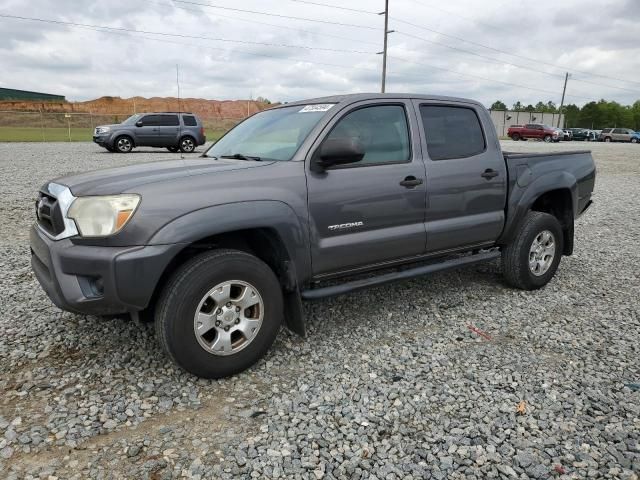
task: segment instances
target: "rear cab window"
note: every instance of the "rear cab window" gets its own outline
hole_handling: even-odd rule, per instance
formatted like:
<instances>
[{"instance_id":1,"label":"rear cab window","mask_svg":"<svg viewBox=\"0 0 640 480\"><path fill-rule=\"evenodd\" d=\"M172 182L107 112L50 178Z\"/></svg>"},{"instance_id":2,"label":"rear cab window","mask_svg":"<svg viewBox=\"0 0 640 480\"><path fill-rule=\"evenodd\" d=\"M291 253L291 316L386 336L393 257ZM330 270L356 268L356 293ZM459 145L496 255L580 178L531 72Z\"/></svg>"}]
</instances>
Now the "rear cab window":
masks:
<instances>
[{"instance_id":1,"label":"rear cab window","mask_svg":"<svg viewBox=\"0 0 640 480\"><path fill-rule=\"evenodd\" d=\"M486 149L486 141L480 121L474 109L468 107L439 105L420 105L420 111L429 157L433 160L441 160L471 157L483 153Z\"/></svg>"}]
</instances>

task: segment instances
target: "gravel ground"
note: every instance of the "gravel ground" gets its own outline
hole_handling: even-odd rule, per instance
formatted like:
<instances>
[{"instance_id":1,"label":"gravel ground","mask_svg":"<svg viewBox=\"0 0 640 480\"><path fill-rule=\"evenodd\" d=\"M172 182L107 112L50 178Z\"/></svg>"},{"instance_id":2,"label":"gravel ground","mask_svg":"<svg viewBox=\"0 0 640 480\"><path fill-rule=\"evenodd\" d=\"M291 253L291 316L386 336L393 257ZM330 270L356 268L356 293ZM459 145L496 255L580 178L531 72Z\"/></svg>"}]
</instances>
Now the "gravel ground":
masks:
<instances>
[{"instance_id":1,"label":"gravel ground","mask_svg":"<svg viewBox=\"0 0 640 480\"><path fill-rule=\"evenodd\" d=\"M0 261L0 471L5 478L376 478L380 479L591 478L637 479L640 471L640 283L638 241L640 237L640 145L570 143L555 146L532 142L503 142L507 151L539 151L592 148L599 170L595 206L577 223L575 256L563 259L556 278L541 292L521 292L504 287L498 263L411 281L308 304L309 336L304 341L283 330L267 357L247 372L225 380L205 382L178 370L159 352L151 326L121 319L107 320L61 312L43 294L30 270L27 231L33 219L33 201L37 188L49 178L73 172L172 157L167 153L148 151L124 155L109 154L90 144L0 144L1 202Z\"/></svg>"}]
</instances>

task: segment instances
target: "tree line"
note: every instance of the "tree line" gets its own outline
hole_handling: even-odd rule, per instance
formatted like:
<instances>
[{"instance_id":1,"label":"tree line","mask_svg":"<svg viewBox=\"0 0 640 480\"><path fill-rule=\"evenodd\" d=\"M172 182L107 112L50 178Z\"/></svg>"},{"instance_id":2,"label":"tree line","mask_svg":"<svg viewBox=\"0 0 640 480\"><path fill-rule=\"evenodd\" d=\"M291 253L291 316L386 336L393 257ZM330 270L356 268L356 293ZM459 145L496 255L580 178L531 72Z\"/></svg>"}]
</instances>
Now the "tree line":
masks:
<instances>
[{"instance_id":1,"label":"tree line","mask_svg":"<svg viewBox=\"0 0 640 480\"><path fill-rule=\"evenodd\" d=\"M574 104L565 105L562 110L565 115L565 128L579 128L600 129L612 127L630 128L640 132L640 99L631 105L622 105L617 102L602 100L587 103L583 107L579 107ZM540 101L534 105L530 104L525 105L518 101L512 105L512 111L528 112L559 113L559 107L552 101L545 102ZM510 110L505 103L499 100L492 104L490 110Z\"/></svg>"}]
</instances>

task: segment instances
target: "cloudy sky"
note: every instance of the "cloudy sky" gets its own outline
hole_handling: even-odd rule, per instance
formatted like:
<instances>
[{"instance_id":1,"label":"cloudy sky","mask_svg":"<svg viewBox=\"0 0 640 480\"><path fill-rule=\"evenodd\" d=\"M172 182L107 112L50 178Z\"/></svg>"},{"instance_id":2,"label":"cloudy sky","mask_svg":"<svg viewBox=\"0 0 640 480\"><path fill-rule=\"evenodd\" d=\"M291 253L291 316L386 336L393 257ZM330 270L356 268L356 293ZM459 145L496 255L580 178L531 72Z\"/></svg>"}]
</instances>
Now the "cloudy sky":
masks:
<instances>
[{"instance_id":1,"label":"cloudy sky","mask_svg":"<svg viewBox=\"0 0 640 480\"><path fill-rule=\"evenodd\" d=\"M382 59L383 16L375 14L384 10L384 0L182 0L29 0L0 0L0 86L62 94L70 100L84 100L104 96L176 96L175 66L179 63L182 96L218 99L242 99L260 96L282 101L347 92L379 91ZM565 71L571 72L566 102L580 104L603 98L628 104L640 99L640 5L638 0L537 0L535 9L526 8L534 3L499 0L390 0L389 45L387 88L389 92L432 93L476 98L488 105L499 98L510 106L518 99L525 104L551 100L559 104ZM48 22L11 18L6 16L37 18Z\"/></svg>"}]
</instances>

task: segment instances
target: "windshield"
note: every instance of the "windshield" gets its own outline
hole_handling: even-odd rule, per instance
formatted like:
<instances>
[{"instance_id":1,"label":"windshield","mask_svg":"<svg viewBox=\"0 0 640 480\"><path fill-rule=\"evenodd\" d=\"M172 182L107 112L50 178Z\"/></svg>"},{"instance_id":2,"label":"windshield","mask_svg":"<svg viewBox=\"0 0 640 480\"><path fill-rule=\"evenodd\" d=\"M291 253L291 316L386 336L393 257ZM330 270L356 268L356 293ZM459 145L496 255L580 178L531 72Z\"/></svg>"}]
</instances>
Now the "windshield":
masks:
<instances>
[{"instance_id":1,"label":"windshield","mask_svg":"<svg viewBox=\"0 0 640 480\"><path fill-rule=\"evenodd\" d=\"M231 130L208 150L205 155L209 157L232 157L239 158L244 157L270 160L289 161L308 135L311 130L334 104L317 104L313 105L284 107L258 113L241 123Z\"/></svg>"},{"instance_id":2,"label":"windshield","mask_svg":"<svg viewBox=\"0 0 640 480\"><path fill-rule=\"evenodd\" d=\"M123 125L133 125L141 116L141 114L134 114L122 122Z\"/></svg>"}]
</instances>

